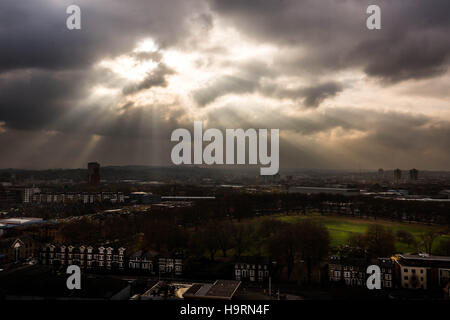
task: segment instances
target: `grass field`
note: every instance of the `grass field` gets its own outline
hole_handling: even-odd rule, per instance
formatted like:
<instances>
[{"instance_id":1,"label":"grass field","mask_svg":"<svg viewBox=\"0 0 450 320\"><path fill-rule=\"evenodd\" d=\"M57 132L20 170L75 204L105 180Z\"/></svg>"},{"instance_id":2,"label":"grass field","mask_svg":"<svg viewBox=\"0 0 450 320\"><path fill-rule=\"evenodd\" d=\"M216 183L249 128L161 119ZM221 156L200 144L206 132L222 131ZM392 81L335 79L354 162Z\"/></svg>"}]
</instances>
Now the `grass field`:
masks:
<instances>
[{"instance_id":1,"label":"grass field","mask_svg":"<svg viewBox=\"0 0 450 320\"><path fill-rule=\"evenodd\" d=\"M306 216L277 216L276 219L290 223L295 223L303 219L310 219L322 223L329 230L331 239L331 247L335 247L347 243L348 237L353 233L364 233L370 224L377 224L382 225L392 230L395 235L398 230L404 230L409 232L415 236L417 241L419 242L421 234L429 230L442 231L445 227L440 226L412 223L395 222L383 220L375 220L361 219L349 217L332 216L308 215ZM398 241L396 244L396 248L399 253L406 253L415 251L415 247L408 247L407 244ZM433 246L434 249L443 238L449 238L450 236L446 235L447 236L439 236L435 241Z\"/></svg>"}]
</instances>

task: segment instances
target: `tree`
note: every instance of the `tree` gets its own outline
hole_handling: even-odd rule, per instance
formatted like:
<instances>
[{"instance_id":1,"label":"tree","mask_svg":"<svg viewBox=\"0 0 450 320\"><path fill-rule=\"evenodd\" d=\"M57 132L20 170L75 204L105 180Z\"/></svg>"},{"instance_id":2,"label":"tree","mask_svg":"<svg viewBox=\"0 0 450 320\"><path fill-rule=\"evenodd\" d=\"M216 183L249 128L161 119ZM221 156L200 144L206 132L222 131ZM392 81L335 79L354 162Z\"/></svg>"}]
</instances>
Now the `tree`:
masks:
<instances>
[{"instance_id":1,"label":"tree","mask_svg":"<svg viewBox=\"0 0 450 320\"><path fill-rule=\"evenodd\" d=\"M398 230L396 234L398 240L407 244L409 248L410 247L416 244L416 242L415 238L410 232L403 230Z\"/></svg>"},{"instance_id":2,"label":"tree","mask_svg":"<svg viewBox=\"0 0 450 320\"><path fill-rule=\"evenodd\" d=\"M184 249L187 245L187 234L183 228L176 225L172 223L165 221L151 221L145 226L144 233L144 242L146 247L153 248L158 251L165 250L171 252L175 250L179 250Z\"/></svg>"},{"instance_id":3,"label":"tree","mask_svg":"<svg viewBox=\"0 0 450 320\"><path fill-rule=\"evenodd\" d=\"M353 233L349 236L348 241L349 245L354 248L360 248L365 250L366 248L366 238L364 234L358 233Z\"/></svg>"},{"instance_id":4,"label":"tree","mask_svg":"<svg viewBox=\"0 0 450 320\"><path fill-rule=\"evenodd\" d=\"M349 242L351 246L360 248L366 251L368 259L372 258L385 257L391 256L395 251L395 236L392 231L380 225L374 224L375 225L370 225L364 234L354 234L349 238Z\"/></svg>"},{"instance_id":5,"label":"tree","mask_svg":"<svg viewBox=\"0 0 450 320\"><path fill-rule=\"evenodd\" d=\"M217 233L218 234L216 234L218 247L222 250L223 257L227 257L227 250L232 248L233 243L232 242L231 236L233 228L233 227L232 223L228 221L225 221L218 224Z\"/></svg>"},{"instance_id":6,"label":"tree","mask_svg":"<svg viewBox=\"0 0 450 320\"><path fill-rule=\"evenodd\" d=\"M287 225L287 223L276 219L271 218L269 219L264 219L259 225L256 231L259 237L263 238L267 238L275 234L280 230Z\"/></svg>"},{"instance_id":7,"label":"tree","mask_svg":"<svg viewBox=\"0 0 450 320\"><path fill-rule=\"evenodd\" d=\"M439 244L437 248L437 253L440 255L446 256L450 256L450 239L442 239Z\"/></svg>"},{"instance_id":8,"label":"tree","mask_svg":"<svg viewBox=\"0 0 450 320\"><path fill-rule=\"evenodd\" d=\"M313 221L304 220L297 224L283 225L276 234L269 239L269 250L272 256L286 266L288 279L290 279L295 264L301 260L306 263L308 282L311 282L313 268L320 264L321 260L328 255L328 252L330 239L328 231L323 225L312 222Z\"/></svg>"},{"instance_id":9,"label":"tree","mask_svg":"<svg viewBox=\"0 0 450 320\"><path fill-rule=\"evenodd\" d=\"M240 257L244 251L249 248L248 247L250 242L250 235L252 231L252 229L249 225L235 224L232 229L231 231L231 235L232 247L235 251L236 257Z\"/></svg>"},{"instance_id":10,"label":"tree","mask_svg":"<svg viewBox=\"0 0 450 320\"><path fill-rule=\"evenodd\" d=\"M220 244L219 239L217 235L220 229L217 223L211 222L203 227L197 236L200 240L200 244L204 249L208 251L211 261L215 261L214 260L216 253L220 248Z\"/></svg>"},{"instance_id":11,"label":"tree","mask_svg":"<svg viewBox=\"0 0 450 320\"><path fill-rule=\"evenodd\" d=\"M287 225L287 223L276 219L271 218L269 219L263 219L255 229L252 235L252 242L258 254L262 255L265 250L268 250L269 241L267 240L269 239L276 234L276 233Z\"/></svg>"},{"instance_id":12,"label":"tree","mask_svg":"<svg viewBox=\"0 0 450 320\"><path fill-rule=\"evenodd\" d=\"M367 253L370 258L385 257L391 256L395 251L395 236L391 230L384 227L380 225L370 225L366 233Z\"/></svg>"},{"instance_id":13,"label":"tree","mask_svg":"<svg viewBox=\"0 0 450 320\"><path fill-rule=\"evenodd\" d=\"M268 244L270 255L274 258L280 262L280 264L285 265L287 269L287 276L289 280L298 254L297 241L297 236L296 231L293 225L287 225L282 228L273 236L269 240L269 244Z\"/></svg>"},{"instance_id":14,"label":"tree","mask_svg":"<svg viewBox=\"0 0 450 320\"><path fill-rule=\"evenodd\" d=\"M94 243L101 239L100 233L101 229L98 223L93 222L84 216L82 219L76 222L65 223L60 230L61 235L65 243L71 244Z\"/></svg>"},{"instance_id":15,"label":"tree","mask_svg":"<svg viewBox=\"0 0 450 320\"><path fill-rule=\"evenodd\" d=\"M319 266L323 258L327 257L330 243L330 236L326 227L321 224L306 220L296 225L295 231L298 233L297 244L301 259L306 263L308 283L311 283L312 277L312 272L313 268Z\"/></svg>"},{"instance_id":16,"label":"tree","mask_svg":"<svg viewBox=\"0 0 450 320\"><path fill-rule=\"evenodd\" d=\"M420 235L420 237L422 241L421 245L422 244L426 253L431 254L434 241L438 236L438 233L432 230L430 230Z\"/></svg>"}]
</instances>

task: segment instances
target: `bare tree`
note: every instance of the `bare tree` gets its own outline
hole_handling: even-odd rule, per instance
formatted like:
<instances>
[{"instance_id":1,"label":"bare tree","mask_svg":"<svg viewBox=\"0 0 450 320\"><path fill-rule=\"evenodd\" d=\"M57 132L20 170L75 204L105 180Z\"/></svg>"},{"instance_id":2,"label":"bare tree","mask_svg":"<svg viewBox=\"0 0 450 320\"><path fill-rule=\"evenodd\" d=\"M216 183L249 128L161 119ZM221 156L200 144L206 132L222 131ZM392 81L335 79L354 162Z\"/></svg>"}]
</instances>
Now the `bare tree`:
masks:
<instances>
[{"instance_id":1,"label":"bare tree","mask_svg":"<svg viewBox=\"0 0 450 320\"><path fill-rule=\"evenodd\" d=\"M420 235L420 237L422 241L422 244L426 253L431 254L434 241L438 236L438 233L432 230L430 230Z\"/></svg>"}]
</instances>

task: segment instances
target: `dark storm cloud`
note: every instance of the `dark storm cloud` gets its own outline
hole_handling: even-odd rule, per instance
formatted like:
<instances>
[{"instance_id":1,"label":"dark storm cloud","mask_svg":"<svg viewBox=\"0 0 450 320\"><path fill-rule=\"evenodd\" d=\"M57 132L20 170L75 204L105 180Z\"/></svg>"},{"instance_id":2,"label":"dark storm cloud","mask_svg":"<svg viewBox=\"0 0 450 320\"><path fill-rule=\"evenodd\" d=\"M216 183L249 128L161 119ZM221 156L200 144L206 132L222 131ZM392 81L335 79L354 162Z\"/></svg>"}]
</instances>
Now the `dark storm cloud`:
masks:
<instances>
[{"instance_id":1,"label":"dark storm cloud","mask_svg":"<svg viewBox=\"0 0 450 320\"><path fill-rule=\"evenodd\" d=\"M383 135L388 136L390 141L396 141L397 131L402 131L403 141L411 145L411 141L406 137L409 135L417 137L411 133L429 130L439 132L450 124L445 121L439 121L426 115L392 111L383 112L379 111L355 108L333 108L325 109L320 112L302 112L297 116L287 115L281 112L273 113L268 112L257 114L249 123L247 115L238 112L241 107L233 105L225 105L209 115L208 120L208 125L212 127L222 127L224 123L242 123L242 127L267 128L279 128L283 130L291 131L304 137L309 136L313 136L336 129L342 129L342 132L358 131L367 135L379 137ZM432 144L431 140L427 143Z\"/></svg>"},{"instance_id":2,"label":"dark storm cloud","mask_svg":"<svg viewBox=\"0 0 450 320\"><path fill-rule=\"evenodd\" d=\"M340 108L326 109L321 112L307 112L296 117L277 112L273 113L261 113L249 121L247 115L239 113L240 107L228 105L209 115L208 122L208 127L226 128L226 123L240 123L242 128L279 128L282 135L280 139L280 152L281 166L288 167L296 167L349 168L354 164L348 160L359 161L369 168L405 166L431 168L448 168L446 162L450 161L447 145L450 138L450 122L433 118L426 115L392 111L385 112L354 108ZM321 139L320 135L335 136L334 140Z\"/></svg>"},{"instance_id":3,"label":"dark storm cloud","mask_svg":"<svg viewBox=\"0 0 450 320\"><path fill-rule=\"evenodd\" d=\"M331 81L305 87L301 87L296 89L288 89L275 85L267 85L262 87L262 92L266 95L270 97L276 97L280 99L303 100L303 105L308 108L316 108L323 102L327 99L334 97L341 92L345 88L340 83Z\"/></svg>"},{"instance_id":4,"label":"dark storm cloud","mask_svg":"<svg viewBox=\"0 0 450 320\"><path fill-rule=\"evenodd\" d=\"M448 67L450 52L450 42L447 37L450 32L450 2L446 0L403 0L395 1L381 0L377 1L359 0L338 1L330 0L321 1L305 0L270 0L257 2L250 0L214 0L212 8L220 15L226 18L248 34L262 41L268 41L289 47L301 47L305 52L297 58L289 57L282 58L278 62L282 64L285 60L298 63L298 69L314 73L351 67L360 67L369 75L390 82L431 77L441 74ZM366 29L366 9L369 4L379 4L382 10L382 30L372 31ZM297 70L293 65L289 64L285 70Z\"/></svg>"},{"instance_id":5,"label":"dark storm cloud","mask_svg":"<svg viewBox=\"0 0 450 320\"><path fill-rule=\"evenodd\" d=\"M343 89L341 85L337 83L333 82L326 82L328 83L321 84L317 86L310 87L302 89L301 92L305 97L305 101L304 102L306 106L311 107L316 107L320 105L324 100L330 97L333 97Z\"/></svg>"},{"instance_id":6,"label":"dark storm cloud","mask_svg":"<svg viewBox=\"0 0 450 320\"><path fill-rule=\"evenodd\" d=\"M135 44L138 39L151 36L161 45L170 46L186 36L185 20L188 12L198 9L199 4L192 1L155 1L133 0L129 1L109 0L99 0L93 1L81 0L76 3L81 9L81 30L68 30L66 26L66 8L74 2L72 1L20 0L1 0L0 5L0 41L2 48L0 52L0 71L23 68L69 69L89 66L105 56L114 56L128 49Z\"/></svg>"},{"instance_id":7,"label":"dark storm cloud","mask_svg":"<svg viewBox=\"0 0 450 320\"><path fill-rule=\"evenodd\" d=\"M27 130L41 129L54 122L61 116L69 111L72 103L76 102L83 90L83 85L79 82L85 76L80 72L73 71L62 72L54 72L35 70L23 70L16 72L4 73L0 75L0 121L6 122L6 127Z\"/></svg>"},{"instance_id":8,"label":"dark storm cloud","mask_svg":"<svg viewBox=\"0 0 450 320\"><path fill-rule=\"evenodd\" d=\"M101 108L94 106L92 110L77 109L77 104L88 95L87 89L94 85L96 79L114 85L118 80L106 70L99 74L92 71L91 66L102 59L129 52L135 46L137 41L146 37L153 37L158 44L169 47L185 37L189 31L184 26L190 10L198 10L201 5L190 1L154 1L134 0L125 2L117 0L77 1L81 9L81 30L68 30L66 26L66 9L73 1L20 0L2 0L0 4L0 121L5 122L5 127L24 130L55 129L69 131L80 125L74 124L75 120L64 122L63 116L72 112L82 121L90 118L89 112L94 113ZM125 95L155 86L166 86L166 76L174 71L161 63L155 72L151 74L142 82L124 89ZM151 59L158 62L161 58L160 52L148 53L132 53L134 58L141 60ZM204 16L203 20L208 24L208 17Z\"/></svg>"},{"instance_id":9,"label":"dark storm cloud","mask_svg":"<svg viewBox=\"0 0 450 320\"><path fill-rule=\"evenodd\" d=\"M126 95L132 94L144 90L154 87L166 87L168 83L167 78L168 75L174 74L174 70L162 63L159 63L156 69L149 73L144 80L139 83L127 86L123 90L123 94Z\"/></svg>"},{"instance_id":10,"label":"dark storm cloud","mask_svg":"<svg viewBox=\"0 0 450 320\"><path fill-rule=\"evenodd\" d=\"M294 89L286 88L276 84L261 84L259 77L249 79L233 76L224 76L209 85L194 92L194 98L200 106L204 106L210 104L220 97L229 94L244 94L257 92L268 97L281 99L298 100L302 100L305 107L310 108L316 108L324 101L335 96L344 89L342 85L336 82L328 82Z\"/></svg>"},{"instance_id":11,"label":"dark storm cloud","mask_svg":"<svg viewBox=\"0 0 450 320\"><path fill-rule=\"evenodd\" d=\"M302 100L304 106L314 108L319 106L325 99L334 97L340 92L344 90L344 86L334 80L302 87L292 88L287 88L274 82L270 83L264 82L261 80L269 80L279 75L278 71L275 67L259 61L252 61L235 65L225 64L225 66L233 66L239 70L238 74L233 76L228 75L222 76L194 92L193 96L198 105L205 106L213 102L217 99L228 94L244 94L259 93L268 97L282 99L287 99L295 101Z\"/></svg>"},{"instance_id":12,"label":"dark storm cloud","mask_svg":"<svg viewBox=\"0 0 450 320\"><path fill-rule=\"evenodd\" d=\"M446 72L448 68L448 61L450 49L448 34L440 34L431 32L419 33L415 34L409 34L400 40L392 36L391 41L384 39L365 41L354 50L350 56L355 56L355 59L367 59L369 62L365 65L364 70L368 75L383 79L389 82L398 82L403 80L428 78L440 75ZM386 56L386 50L389 56L385 59L381 58ZM392 43L398 43L393 46Z\"/></svg>"},{"instance_id":13,"label":"dark storm cloud","mask_svg":"<svg viewBox=\"0 0 450 320\"><path fill-rule=\"evenodd\" d=\"M217 80L213 83L206 87L198 90L194 94L194 98L200 106L204 106L214 101L218 98L224 95L229 94L236 94L249 93L254 91L257 87L258 83L251 80L246 79L234 76L224 76Z\"/></svg>"}]
</instances>

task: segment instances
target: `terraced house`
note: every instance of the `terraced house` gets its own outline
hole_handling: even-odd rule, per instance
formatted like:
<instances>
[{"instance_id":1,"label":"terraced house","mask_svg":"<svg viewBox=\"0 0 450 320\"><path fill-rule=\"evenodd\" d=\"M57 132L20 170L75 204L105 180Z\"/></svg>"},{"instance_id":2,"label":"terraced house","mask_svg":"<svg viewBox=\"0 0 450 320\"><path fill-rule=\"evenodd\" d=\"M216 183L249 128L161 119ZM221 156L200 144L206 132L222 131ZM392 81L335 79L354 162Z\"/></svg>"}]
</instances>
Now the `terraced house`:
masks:
<instances>
[{"instance_id":1,"label":"terraced house","mask_svg":"<svg viewBox=\"0 0 450 320\"><path fill-rule=\"evenodd\" d=\"M162 255L152 251L138 251L128 255L125 247L117 245L82 246L62 245L49 244L41 249L39 260L42 265L49 265L57 268L72 265L78 265L83 269L95 271L114 271L136 273L141 273L149 275L157 275L169 277L182 275L183 271L183 257L181 253L177 253Z\"/></svg>"},{"instance_id":2,"label":"terraced house","mask_svg":"<svg viewBox=\"0 0 450 320\"><path fill-rule=\"evenodd\" d=\"M89 246L72 246L48 244L40 251L40 263L46 265L51 265L56 267L61 266L78 265L82 268L89 269L119 270L123 270L125 267L125 253L126 249L122 247L116 247L110 246L106 247L102 246L97 247Z\"/></svg>"}]
</instances>

